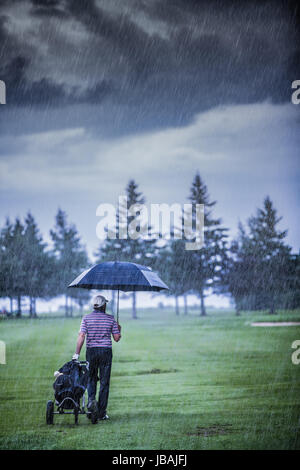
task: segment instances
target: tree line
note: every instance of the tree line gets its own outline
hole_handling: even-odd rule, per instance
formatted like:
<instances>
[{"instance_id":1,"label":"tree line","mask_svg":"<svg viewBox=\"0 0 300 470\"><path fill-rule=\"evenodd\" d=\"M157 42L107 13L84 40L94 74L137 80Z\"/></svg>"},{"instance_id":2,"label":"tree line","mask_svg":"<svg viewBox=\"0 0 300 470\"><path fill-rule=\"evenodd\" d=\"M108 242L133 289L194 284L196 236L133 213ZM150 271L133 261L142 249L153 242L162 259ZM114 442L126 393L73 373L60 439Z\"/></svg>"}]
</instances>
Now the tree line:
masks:
<instances>
[{"instance_id":1,"label":"tree line","mask_svg":"<svg viewBox=\"0 0 300 470\"><path fill-rule=\"evenodd\" d=\"M67 285L90 263L85 249L82 245L76 227L68 224L66 213L59 209L55 219L55 227L49 232L53 243L51 248L44 242L34 218L30 212L26 215L24 223L17 217L13 224L8 217L1 231L0 240L0 296L10 299L10 314L14 311L14 301L17 305L16 312L17 317L22 316L22 300L26 296L29 300L29 313L31 317L36 317L36 298L48 300L61 295L65 295L65 312L66 316L72 315L72 305L69 299L73 299L81 309L89 297L87 292L80 290L67 290Z\"/></svg>"},{"instance_id":2,"label":"tree line","mask_svg":"<svg viewBox=\"0 0 300 470\"><path fill-rule=\"evenodd\" d=\"M229 242L228 228L224 227L221 219L214 216L215 201L211 200L207 187L198 172L193 179L187 199L194 207L198 204L204 204L204 245L200 250L190 251L185 248L186 240L172 237L161 244L157 239L106 238L99 246L94 255L94 263L89 258L74 224L68 224L66 213L59 208L55 220L55 224L50 233L52 244L51 248L45 242L30 211L23 222L18 218L12 223L8 218L0 234L0 296L10 298L11 310L13 312L13 301L17 306L17 316L22 316L22 299L26 296L29 300L29 312L32 317L36 316L36 298L49 299L63 295L65 299L65 316L71 316L74 302L82 309L89 298L89 292L83 289L67 289L67 285L82 271L95 263L114 260L135 262L150 266L159 273L171 290L165 294L175 296L176 313L179 314L178 300L182 295L187 314L187 294L196 294L200 300L200 315L206 316L205 298L210 293L230 295L234 301L237 315L243 310L267 310L273 315L277 309L293 309L300 306L300 254L293 254L291 248L285 241L287 230L282 231L277 227L281 220L269 196L265 197L260 208L248 218L246 226L240 223L238 227L238 235ZM126 187L127 209L134 204L144 204L146 200L135 181L131 179ZM132 316L137 319L136 293L132 292ZM128 226L134 216L128 216ZM195 224L195 210L191 216ZM114 308L114 290L111 306ZM117 223L121 215L117 213Z\"/></svg>"}]
</instances>

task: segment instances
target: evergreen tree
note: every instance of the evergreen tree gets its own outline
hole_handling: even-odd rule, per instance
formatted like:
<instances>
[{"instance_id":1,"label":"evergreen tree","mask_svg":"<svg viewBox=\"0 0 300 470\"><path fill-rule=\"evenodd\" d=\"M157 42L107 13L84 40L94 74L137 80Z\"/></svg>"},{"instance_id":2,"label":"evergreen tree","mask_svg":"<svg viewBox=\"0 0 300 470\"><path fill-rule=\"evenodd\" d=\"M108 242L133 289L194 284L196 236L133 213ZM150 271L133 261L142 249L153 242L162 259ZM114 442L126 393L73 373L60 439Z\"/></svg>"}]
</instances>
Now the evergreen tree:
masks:
<instances>
[{"instance_id":1,"label":"evergreen tree","mask_svg":"<svg viewBox=\"0 0 300 470\"><path fill-rule=\"evenodd\" d=\"M193 180L190 192L189 200L194 208L192 217L193 223L195 226L196 212L196 204L204 204L204 243L202 248L198 250L186 250L186 263L187 267L186 274L186 281L189 285L191 289L199 295L201 303L201 309L200 316L206 316L205 303L205 292L209 289L213 292L218 293L224 289L224 285L223 272L227 262L227 228L222 227L221 223L221 219L214 218L212 214L212 209L215 205L217 201L211 201L208 193L207 188L198 172Z\"/></svg>"},{"instance_id":2,"label":"evergreen tree","mask_svg":"<svg viewBox=\"0 0 300 470\"><path fill-rule=\"evenodd\" d=\"M291 254L289 261L288 271L287 276L287 291L284 297L284 301L282 307L283 308L291 309L295 309L300 307L300 253L298 254Z\"/></svg>"},{"instance_id":3,"label":"evergreen tree","mask_svg":"<svg viewBox=\"0 0 300 470\"><path fill-rule=\"evenodd\" d=\"M245 304L245 300L250 301L250 293L256 289L255 284L255 277L253 277L254 265L254 259L251 245L243 226L240 222L238 229L239 231L238 238L231 243L230 250L231 256L227 264L225 276L226 278L227 289L235 300L236 314L238 317Z\"/></svg>"},{"instance_id":4,"label":"evergreen tree","mask_svg":"<svg viewBox=\"0 0 300 470\"><path fill-rule=\"evenodd\" d=\"M0 271L0 286L1 296L9 297L11 304L11 314L12 310L13 299L17 298L17 316L22 316L22 298L28 295L30 308L29 307L30 316L36 317L36 298L51 298L50 286L53 272L53 260L49 254L45 252L46 245L43 241L33 217L29 212L25 220L25 225L23 225L18 217L13 225L8 218L5 225L1 232Z\"/></svg>"},{"instance_id":5,"label":"evergreen tree","mask_svg":"<svg viewBox=\"0 0 300 470\"><path fill-rule=\"evenodd\" d=\"M14 288L16 272L16 265L13 264L14 259L13 244L13 225L8 218L7 218L4 226L1 231L0 242L0 293L1 297L8 297L10 300L10 313L13 314L13 300L15 296Z\"/></svg>"},{"instance_id":6,"label":"evergreen tree","mask_svg":"<svg viewBox=\"0 0 300 470\"><path fill-rule=\"evenodd\" d=\"M5 289L9 297L16 297L17 301L17 317L22 317L22 299L26 292L26 284L28 273L26 270L25 260L23 256L25 248L24 226L18 217L16 219L14 225L10 225L8 220L3 234L4 236L3 241L5 252L6 269L4 273L6 287Z\"/></svg>"},{"instance_id":7,"label":"evergreen tree","mask_svg":"<svg viewBox=\"0 0 300 470\"><path fill-rule=\"evenodd\" d=\"M169 291L164 292L165 295L171 295L175 297L175 309L176 315L179 315L179 307L178 300L180 296L184 296L190 289L188 269L189 271L188 257L186 256L185 241L181 239L171 239L164 247L160 248L154 266L155 270L157 271L169 288ZM187 308L185 305L185 315L187 312Z\"/></svg>"},{"instance_id":8,"label":"evergreen tree","mask_svg":"<svg viewBox=\"0 0 300 470\"><path fill-rule=\"evenodd\" d=\"M127 199L126 203L119 208L117 214L117 238L113 239L107 238L100 246L96 253L97 261L125 261L148 265L152 262L156 251L155 245L156 240L148 238L142 235L147 226L141 225L138 221L135 227L136 217L128 212L133 205L145 205L145 198L142 193L138 189L138 185L134 180L130 180L125 191ZM136 291L132 292L132 318L137 319L136 300ZM122 238L126 228L127 238ZM141 231L141 236L137 233Z\"/></svg>"},{"instance_id":9,"label":"evergreen tree","mask_svg":"<svg viewBox=\"0 0 300 470\"><path fill-rule=\"evenodd\" d=\"M36 223L31 213L28 213L25 220L24 237L24 250L22 256L24 268L28 274L25 283L25 293L29 298L29 313L31 317L36 317L36 298L50 298L52 294L51 290L52 282L52 278L54 274L54 259L50 253L46 252L46 243L44 243Z\"/></svg>"},{"instance_id":10,"label":"evergreen tree","mask_svg":"<svg viewBox=\"0 0 300 470\"><path fill-rule=\"evenodd\" d=\"M147 237L141 236L137 238L132 238L136 235L134 215L127 214L128 238L124 240L125 239L118 238L121 246L121 256L123 261L135 262L144 265L149 265L153 259L156 252L156 240ZM126 188L127 203L127 207L121 208L121 212L125 210L129 210L133 205L145 205L145 198L142 193L138 191L138 186L134 180L130 180ZM132 291L132 316L135 320L137 318L136 303L136 292ZM138 224L139 231L142 233L146 230L150 231L151 227L147 227ZM118 219L119 234L120 232L120 219L121 213L118 213Z\"/></svg>"},{"instance_id":11,"label":"evergreen tree","mask_svg":"<svg viewBox=\"0 0 300 470\"><path fill-rule=\"evenodd\" d=\"M117 239L106 238L99 246L94 255L95 257L96 263L111 261L118 261L120 256L120 251L121 245ZM113 315L115 314L116 292L115 290L112 290L112 298L109 306Z\"/></svg>"},{"instance_id":12,"label":"evergreen tree","mask_svg":"<svg viewBox=\"0 0 300 470\"><path fill-rule=\"evenodd\" d=\"M263 208L257 210L257 214L249 219L249 226L252 248L256 263L256 273L259 283L257 281L255 294L258 298L263 292L271 314L275 313L275 305L277 300L287 288L287 272L291 248L283 243L288 230L280 231L276 227L283 217L277 217L277 212L268 196L264 201Z\"/></svg>"},{"instance_id":13,"label":"evergreen tree","mask_svg":"<svg viewBox=\"0 0 300 470\"><path fill-rule=\"evenodd\" d=\"M286 294L289 288L289 276L291 253L291 248L284 241L287 231L281 231L276 227L283 217L277 217L277 213L270 198L266 197L264 200L262 209L258 209L256 215L248 218L248 234L241 223L239 227L239 236L233 243L231 248L232 254L232 259L229 265L229 269L227 274L228 288L235 300L237 307L237 311L243 308L260 309L268 308L271 314L275 314L275 306L280 304L284 294Z\"/></svg>"},{"instance_id":14,"label":"evergreen tree","mask_svg":"<svg viewBox=\"0 0 300 470\"><path fill-rule=\"evenodd\" d=\"M88 257L86 251L82 246L80 240L76 227L73 225L68 225L66 213L59 209L56 216L56 224L54 229L50 231L50 233L54 246L53 251L57 259L57 277L56 282L57 294L65 295L65 315L68 316L72 314L72 308L69 304L69 297L79 298L80 293L72 292L67 287L72 280L82 271L88 267L89 263Z\"/></svg>"}]
</instances>

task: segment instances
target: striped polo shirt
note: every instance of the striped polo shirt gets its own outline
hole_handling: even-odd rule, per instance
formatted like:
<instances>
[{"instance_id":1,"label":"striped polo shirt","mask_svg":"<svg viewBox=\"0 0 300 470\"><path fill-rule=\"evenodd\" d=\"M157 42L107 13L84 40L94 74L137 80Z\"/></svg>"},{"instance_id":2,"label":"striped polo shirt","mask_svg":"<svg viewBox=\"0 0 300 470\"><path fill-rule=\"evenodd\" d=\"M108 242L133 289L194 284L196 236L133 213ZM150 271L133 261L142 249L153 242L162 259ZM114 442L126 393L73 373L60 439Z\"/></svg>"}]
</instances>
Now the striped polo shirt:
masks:
<instances>
[{"instance_id":1,"label":"striped polo shirt","mask_svg":"<svg viewBox=\"0 0 300 470\"><path fill-rule=\"evenodd\" d=\"M119 330L118 325L113 316L102 312L93 311L93 312L84 316L82 320L80 328L80 332L86 334L86 348L97 347L107 347L112 348L111 334L119 334Z\"/></svg>"}]
</instances>

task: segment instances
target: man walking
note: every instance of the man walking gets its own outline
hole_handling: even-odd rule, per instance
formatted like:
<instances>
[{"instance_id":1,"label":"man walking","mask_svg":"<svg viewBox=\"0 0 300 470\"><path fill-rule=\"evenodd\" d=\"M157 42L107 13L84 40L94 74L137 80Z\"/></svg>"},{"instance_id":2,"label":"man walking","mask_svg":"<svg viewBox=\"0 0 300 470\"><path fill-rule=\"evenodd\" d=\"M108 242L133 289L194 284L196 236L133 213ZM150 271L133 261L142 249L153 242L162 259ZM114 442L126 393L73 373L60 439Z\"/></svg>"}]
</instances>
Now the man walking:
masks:
<instances>
[{"instance_id":1,"label":"man walking","mask_svg":"<svg viewBox=\"0 0 300 470\"><path fill-rule=\"evenodd\" d=\"M95 297L93 302L94 308L93 312L84 316L82 320L76 347L76 351L72 359L78 360L86 336L86 359L89 363L88 400L88 410L93 411L98 407L98 416L101 421L109 418L106 411L108 400L110 379L112 360L112 346L111 335L117 343L121 337L121 326L114 320L113 316L106 314L106 305L108 301L101 294ZM96 401L96 395L98 372L100 377L100 385L98 405Z\"/></svg>"}]
</instances>

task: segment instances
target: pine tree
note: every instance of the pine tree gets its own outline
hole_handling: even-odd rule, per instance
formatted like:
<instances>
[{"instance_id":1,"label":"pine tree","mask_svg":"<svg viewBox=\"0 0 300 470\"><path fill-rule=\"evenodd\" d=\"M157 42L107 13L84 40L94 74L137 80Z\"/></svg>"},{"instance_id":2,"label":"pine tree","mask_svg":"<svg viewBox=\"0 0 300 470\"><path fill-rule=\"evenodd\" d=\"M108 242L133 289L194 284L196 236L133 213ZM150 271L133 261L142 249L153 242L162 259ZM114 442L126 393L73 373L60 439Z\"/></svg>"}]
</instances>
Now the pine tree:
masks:
<instances>
[{"instance_id":1,"label":"pine tree","mask_svg":"<svg viewBox=\"0 0 300 470\"><path fill-rule=\"evenodd\" d=\"M128 233L129 237L125 240L119 239L121 243L122 256L122 260L125 261L135 262L144 265L149 265L156 252L156 240L147 237L141 236L137 238L132 238L133 232L136 233L135 227L134 216L129 214L128 214L127 219ZM127 204L127 208L122 208L129 210L134 205L144 205L146 201L142 193L138 191L138 185L134 180L130 180L126 188ZM132 291L132 316L135 320L137 318L136 303L136 292ZM152 227L147 227L140 225L139 230L142 234L146 231L150 231ZM120 221L120 212L118 215L118 225Z\"/></svg>"},{"instance_id":2,"label":"pine tree","mask_svg":"<svg viewBox=\"0 0 300 470\"><path fill-rule=\"evenodd\" d=\"M14 254L13 251L13 225L8 218L7 218L4 226L1 231L0 242L0 293L1 297L8 297L10 300L10 313L13 314L13 300L15 296L14 288L15 280L16 265L13 265Z\"/></svg>"},{"instance_id":3,"label":"pine tree","mask_svg":"<svg viewBox=\"0 0 300 470\"><path fill-rule=\"evenodd\" d=\"M96 263L111 261L118 261L120 256L120 251L121 245L117 239L106 238L99 246L94 254ZM112 299L109 305L112 315L116 314L115 313L116 291L112 289Z\"/></svg>"},{"instance_id":4,"label":"pine tree","mask_svg":"<svg viewBox=\"0 0 300 470\"><path fill-rule=\"evenodd\" d=\"M277 217L277 212L268 196L264 200L263 208L257 210L256 216L250 218L248 223L250 232L251 242L256 264L257 278L258 278L256 294L258 296L261 291L266 295L266 299L271 314L275 313L276 298L280 296L286 287L286 272L288 268L288 262L291 251L290 247L284 244L284 240L287 234L287 230L281 231L276 228L277 224L281 221L282 217Z\"/></svg>"},{"instance_id":5,"label":"pine tree","mask_svg":"<svg viewBox=\"0 0 300 470\"><path fill-rule=\"evenodd\" d=\"M217 219L212 216L212 209L215 205L217 201L211 201L208 192L207 187L201 178L197 172L192 183L189 199L194 209L192 218L195 225L196 204L204 204L204 243L202 248L198 250L187 250L186 255L188 268L187 269L187 281L192 289L199 295L201 303L201 309L200 316L206 316L205 303L205 292L209 289L216 293L220 292L223 288L224 281L223 276L223 269L227 261L227 228L222 227L221 223L221 219Z\"/></svg>"},{"instance_id":6,"label":"pine tree","mask_svg":"<svg viewBox=\"0 0 300 470\"><path fill-rule=\"evenodd\" d=\"M190 289L188 268L189 270L188 259L186 255L185 245L185 241L181 239L171 239L164 247L160 248L156 260L154 267L164 281L169 286L169 291L165 291L165 295L171 295L175 297L175 309L176 315L179 315L179 306L178 301L179 297L186 294ZM187 313L186 306L185 308L185 314Z\"/></svg>"},{"instance_id":7,"label":"pine tree","mask_svg":"<svg viewBox=\"0 0 300 470\"><path fill-rule=\"evenodd\" d=\"M230 250L231 255L227 263L225 277L226 279L227 289L234 299L236 311L236 315L239 316L241 311L245 305L245 299L249 303L251 292L254 292L255 288L255 277L253 277L253 268L254 270L252 248L244 227L240 221L238 228L238 238L231 243Z\"/></svg>"},{"instance_id":8,"label":"pine tree","mask_svg":"<svg viewBox=\"0 0 300 470\"><path fill-rule=\"evenodd\" d=\"M25 219L24 238L24 249L22 255L23 264L27 274L28 274L25 281L25 293L29 298L29 304L30 306L29 313L31 317L36 317L36 298L49 298L51 294L49 287L52 281L54 261L50 254L45 251L47 246L44 242L34 219L29 211Z\"/></svg>"},{"instance_id":9,"label":"pine tree","mask_svg":"<svg viewBox=\"0 0 300 470\"><path fill-rule=\"evenodd\" d=\"M5 226L2 230L1 235L1 289L6 297L9 297L11 301L11 314L12 312L12 301L16 296L18 305L17 312L17 316L22 316L22 300L23 296L29 296L31 301L30 304L30 314L35 312L35 303L31 300L40 294L43 288L43 281L39 271L43 264L41 256L44 250L44 246L41 241L36 225L32 216L28 213L24 226L17 217L13 226L7 218Z\"/></svg>"},{"instance_id":10,"label":"pine tree","mask_svg":"<svg viewBox=\"0 0 300 470\"><path fill-rule=\"evenodd\" d=\"M287 286L287 291L284 297L283 308L295 309L300 307L300 253L296 254L291 254L290 257L289 264L287 272L287 280L286 278Z\"/></svg>"},{"instance_id":11,"label":"pine tree","mask_svg":"<svg viewBox=\"0 0 300 470\"><path fill-rule=\"evenodd\" d=\"M282 297L289 288L289 276L291 249L284 241L287 234L287 230L281 231L276 228L282 217L277 217L277 212L268 196L264 200L262 209L257 209L256 215L248 218L248 233L240 223L239 229L239 235L232 245L232 258L227 276L229 289L234 298L237 305L237 310L243 308L261 309L268 308L270 313L274 315L276 303L280 304Z\"/></svg>"},{"instance_id":12,"label":"pine tree","mask_svg":"<svg viewBox=\"0 0 300 470\"><path fill-rule=\"evenodd\" d=\"M28 274L24 260L23 255L25 248L24 226L18 217L16 218L15 223L12 229L12 235L9 254L10 258L10 264L9 268L11 280L11 284L10 288L12 293L17 299L17 317L22 317L22 298L26 292L26 288L25 286Z\"/></svg>"},{"instance_id":13,"label":"pine tree","mask_svg":"<svg viewBox=\"0 0 300 470\"><path fill-rule=\"evenodd\" d=\"M98 262L105 261L125 261L148 265L152 262L156 251L155 245L156 240L142 236L147 227L149 231L151 227L141 226L137 223L137 228L135 225L136 221L136 217L128 212L133 205L145 205L145 198L142 193L138 190L138 185L134 180L130 180L125 191L127 199L126 203L119 208L117 212L117 238L113 239L107 238L100 246L96 254ZM132 318L137 319L136 300L136 291L132 292ZM123 238L125 230L127 238ZM139 236L138 232L142 234Z\"/></svg>"},{"instance_id":14,"label":"pine tree","mask_svg":"<svg viewBox=\"0 0 300 470\"><path fill-rule=\"evenodd\" d=\"M65 294L65 315L68 316L72 314L72 311L69 305L69 297L78 298L79 293L72 292L67 287L72 280L82 271L88 267L89 263L88 257L86 251L82 246L76 227L73 225L68 225L66 213L59 209L56 216L56 224L54 229L50 231L50 233L54 246L53 251L57 259L57 280L56 284L57 288L57 294Z\"/></svg>"}]
</instances>

